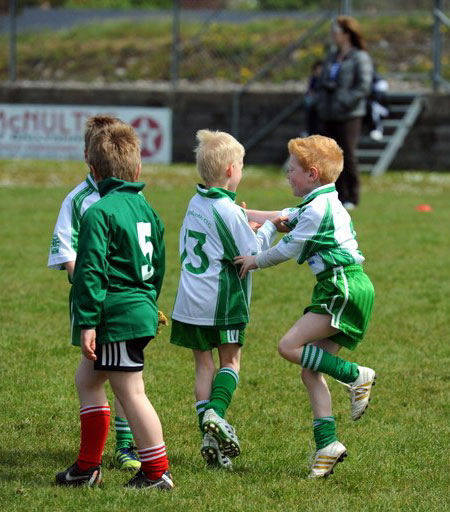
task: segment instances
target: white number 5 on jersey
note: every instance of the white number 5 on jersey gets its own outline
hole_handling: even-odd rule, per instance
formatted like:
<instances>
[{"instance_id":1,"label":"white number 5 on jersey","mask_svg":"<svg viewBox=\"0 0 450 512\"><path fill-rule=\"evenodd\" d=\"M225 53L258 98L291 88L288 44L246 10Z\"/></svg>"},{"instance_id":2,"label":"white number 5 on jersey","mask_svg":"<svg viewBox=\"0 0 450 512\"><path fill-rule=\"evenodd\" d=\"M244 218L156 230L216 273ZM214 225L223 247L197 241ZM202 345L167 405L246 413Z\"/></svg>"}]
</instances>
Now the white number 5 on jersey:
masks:
<instances>
[{"instance_id":1,"label":"white number 5 on jersey","mask_svg":"<svg viewBox=\"0 0 450 512\"><path fill-rule=\"evenodd\" d=\"M153 253L153 246L150 240L151 234L151 223L139 222L137 224L138 241L144 256L148 256L150 263L145 265L142 265L141 270L142 280L145 281L151 278L154 273L154 269L151 264Z\"/></svg>"}]
</instances>

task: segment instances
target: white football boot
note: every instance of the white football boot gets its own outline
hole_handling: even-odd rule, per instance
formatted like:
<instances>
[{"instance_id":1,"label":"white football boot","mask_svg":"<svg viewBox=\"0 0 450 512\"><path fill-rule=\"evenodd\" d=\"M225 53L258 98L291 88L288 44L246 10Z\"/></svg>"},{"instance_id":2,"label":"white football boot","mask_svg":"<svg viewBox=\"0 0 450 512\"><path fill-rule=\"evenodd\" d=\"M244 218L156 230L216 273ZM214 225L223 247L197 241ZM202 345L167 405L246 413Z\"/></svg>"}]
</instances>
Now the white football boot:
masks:
<instances>
[{"instance_id":1,"label":"white football boot","mask_svg":"<svg viewBox=\"0 0 450 512\"><path fill-rule=\"evenodd\" d=\"M202 427L204 432L209 434L218 441L222 453L230 457L237 457L240 453L240 444L234 429L226 420L222 418L212 409L208 409L203 416Z\"/></svg>"},{"instance_id":2,"label":"white football boot","mask_svg":"<svg viewBox=\"0 0 450 512\"><path fill-rule=\"evenodd\" d=\"M353 383L347 384L350 393L351 409L351 416L354 421L358 420L363 415L369 404L372 386L374 386L377 377L374 369L358 366L359 374L358 378Z\"/></svg>"},{"instance_id":3,"label":"white football boot","mask_svg":"<svg viewBox=\"0 0 450 512\"><path fill-rule=\"evenodd\" d=\"M221 452L220 447L218 441L214 437L207 433L206 433L203 438L201 450L201 455L205 460L208 466L216 467L225 469L232 470L232 463L229 457L228 457Z\"/></svg>"},{"instance_id":4,"label":"white football boot","mask_svg":"<svg viewBox=\"0 0 450 512\"><path fill-rule=\"evenodd\" d=\"M325 447L315 452L313 461L310 468L309 478L318 478L327 477L333 473L336 465L340 462L342 462L347 455L346 447L338 441L334 441Z\"/></svg>"}]
</instances>

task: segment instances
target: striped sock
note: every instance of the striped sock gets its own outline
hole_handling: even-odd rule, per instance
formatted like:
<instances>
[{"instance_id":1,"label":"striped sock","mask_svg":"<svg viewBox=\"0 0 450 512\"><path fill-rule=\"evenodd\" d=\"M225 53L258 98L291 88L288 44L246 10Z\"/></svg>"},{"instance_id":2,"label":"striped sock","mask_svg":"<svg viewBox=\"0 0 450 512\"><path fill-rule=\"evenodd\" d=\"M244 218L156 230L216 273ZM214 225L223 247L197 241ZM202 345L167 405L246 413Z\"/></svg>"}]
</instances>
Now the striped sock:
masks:
<instances>
[{"instance_id":1,"label":"striped sock","mask_svg":"<svg viewBox=\"0 0 450 512\"><path fill-rule=\"evenodd\" d=\"M151 447L143 449L139 449L138 452L141 463L141 469L150 480L156 480L160 478L164 472L168 469L169 465L166 450L165 443L164 443Z\"/></svg>"},{"instance_id":2,"label":"striped sock","mask_svg":"<svg viewBox=\"0 0 450 512\"><path fill-rule=\"evenodd\" d=\"M312 345L304 345L302 353L300 363L303 368L307 368L315 371L324 373L344 383L350 383L356 380L359 374L357 363L351 363L316 346Z\"/></svg>"},{"instance_id":3,"label":"striped sock","mask_svg":"<svg viewBox=\"0 0 450 512\"><path fill-rule=\"evenodd\" d=\"M101 464L104 448L109 431L110 415L110 409L109 405L93 405L80 408L81 436L80 449L77 461L77 464L81 471L85 471L92 467L97 466Z\"/></svg>"},{"instance_id":4,"label":"striped sock","mask_svg":"<svg viewBox=\"0 0 450 512\"><path fill-rule=\"evenodd\" d=\"M115 415L116 446L115 449L116 450L123 448L127 448L133 445L133 436L127 420L126 418L122 418Z\"/></svg>"},{"instance_id":5,"label":"striped sock","mask_svg":"<svg viewBox=\"0 0 450 512\"><path fill-rule=\"evenodd\" d=\"M332 416L325 416L327 417L316 418L313 422L313 429L314 437L316 445L316 449L319 450L337 440L336 431L336 427L335 418Z\"/></svg>"},{"instance_id":6,"label":"striped sock","mask_svg":"<svg viewBox=\"0 0 450 512\"><path fill-rule=\"evenodd\" d=\"M200 431L203 433L202 424L203 418L205 411L205 405L209 403L209 400L200 400L195 403L195 407L198 415L198 419Z\"/></svg>"},{"instance_id":7,"label":"striped sock","mask_svg":"<svg viewBox=\"0 0 450 512\"><path fill-rule=\"evenodd\" d=\"M212 408L220 417L224 418L226 411L230 404L233 394L237 387L239 380L239 376L232 368L224 367L218 371L214 379L209 404L204 408L208 409Z\"/></svg>"}]
</instances>

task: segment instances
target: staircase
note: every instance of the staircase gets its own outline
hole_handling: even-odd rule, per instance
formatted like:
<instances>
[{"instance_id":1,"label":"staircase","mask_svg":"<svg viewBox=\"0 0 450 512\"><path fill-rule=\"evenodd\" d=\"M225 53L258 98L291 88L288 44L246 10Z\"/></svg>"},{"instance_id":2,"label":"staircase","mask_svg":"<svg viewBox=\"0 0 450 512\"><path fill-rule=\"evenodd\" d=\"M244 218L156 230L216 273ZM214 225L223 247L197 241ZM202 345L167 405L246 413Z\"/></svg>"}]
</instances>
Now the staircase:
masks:
<instances>
[{"instance_id":1,"label":"staircase","mask_svg":"<svg viewBox=\"0 0 450 512\"><path fill-rule=\"evenodd\" d=\"M378 176L384 173L389 167L403 143L411 128L414 124L422 109L422 98L418 95L397 93L388 95L389 116L383 119L384 136L382 140L378 141L373 140L369 135L363 134L360 139L358 148L356 152L360 171L370 172L372 176Z\"/></svg>"}]
</instances>

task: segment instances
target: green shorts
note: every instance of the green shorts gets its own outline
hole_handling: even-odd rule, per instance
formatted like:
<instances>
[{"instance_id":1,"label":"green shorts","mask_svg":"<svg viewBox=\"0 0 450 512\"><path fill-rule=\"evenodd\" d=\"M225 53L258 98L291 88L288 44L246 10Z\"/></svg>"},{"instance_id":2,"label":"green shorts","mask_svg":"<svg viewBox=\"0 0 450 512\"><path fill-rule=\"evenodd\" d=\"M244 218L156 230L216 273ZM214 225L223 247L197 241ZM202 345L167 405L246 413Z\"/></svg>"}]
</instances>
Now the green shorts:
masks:
<instances>
[{"instance_id":1,"label":"green shorts","mask_svg":"<svg viewBox=\"0 0 450 512\"><path fill-rule=\"evenodd\" d=\"M213 349L220 345L231 344L237 344L241 346L244 344L245 332L246 324L242 324L224 327L206 326L201 326L185 323L172 319L171 324L171 328L170 343L181 346L186 348L204 351Z\"/></svg>"},{"instance_id":2,"label":"green shorts","mask_svg":"<svg viewBox=\"0 0 450 512\"><path fill-rule=\"evenodd\" d=\"M372 312L375 295L374 288L369 278L364 272L360 265L350 265L345 267L338 267L321 273L317 275L318 282L314 288L312 298L312 303L304 311L322 314L329 314L332 318L332 326L342 331L329 339L353 351L365 335Z\"/></svg>"}]
</instances>

